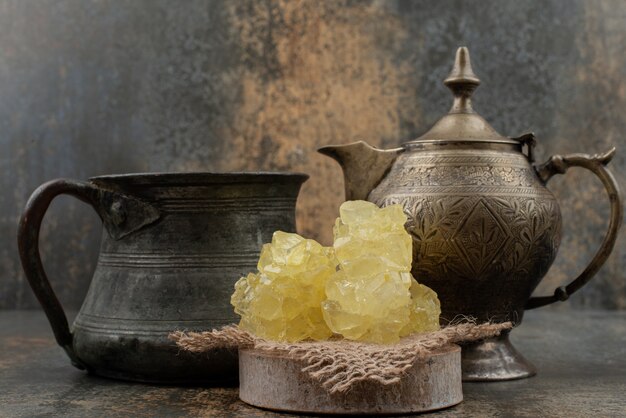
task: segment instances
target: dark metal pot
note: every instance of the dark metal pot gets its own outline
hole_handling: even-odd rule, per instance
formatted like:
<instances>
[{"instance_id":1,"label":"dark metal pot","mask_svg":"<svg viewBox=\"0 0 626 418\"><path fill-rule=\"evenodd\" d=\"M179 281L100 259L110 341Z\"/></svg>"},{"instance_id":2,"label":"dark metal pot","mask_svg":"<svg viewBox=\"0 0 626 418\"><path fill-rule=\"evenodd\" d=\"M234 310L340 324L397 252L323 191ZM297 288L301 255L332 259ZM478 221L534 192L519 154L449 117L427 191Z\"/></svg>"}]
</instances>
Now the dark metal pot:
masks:
<instances>
[{"instance_id":1,"label":"dark metal pot","mask_svg":"<svg viewBox=\"0 0 626 418\"><path fill-rule=\"evenodd\" d=\"M176 383L237 379L237 356L235 352L223 350L201 355L180 351L167 335L174 330L207 330L239 321L230 304L234 281L255 269L262 244L270 241L275 230L295 232L295 205L301 184L309 177L303 174L277 173L191 173L187 174L135 174L94 177L87 182L59 179L43 184L31 196L20 221L18 237L20 255L25 273L51 324L57 341L65 350L75 366L103 376L140 381ZM69 194L91 205L102 219L104 226L99 259L86 299L70 330L65 314L48 281L40 259L38 244L41 221L51 201L59 194Z\"/></svg>"},{"instance_id":2,"label":"dark metal pot","mask_svg":"<svg viewBox=\"0 0 626 418\"><path fill-rule=\"evenodd\" d=\"M600 155L575 154L551 157L546 163L535 166L533 152L535 138L532 133L513 138L501 136L471 107L471 95L480 82L471 67L467 48L459 48L452 72L444 82L454 93L452 108L428 132L396 149L382 150L371 147L363 142L321 148L321 152L337 160L344 170L347 199L366 199L379 205L402 204L408 219L406 228L413 238L413 259L412 272L416 278L436 291L441 301L443 325L462 316L471 316L481 322L488 321L520 323L525 310L565 300L592 278L607 258L615 244L623 213L622 200L617 183L606 167L615 153L615 149ZM581 167L589 170L601 180L607 192L611 210L608 230L600 248L587 268L567 286L557 288L553 295L542 297L530 296L555 259L561 238L561 214L556 198L545 186L553 175L565 173L570 167ZM467 345L463 350L463 376L465 380L504 380L532 376L536 370L510 345L507 333L497 338Z\"/></svg>"}]
</instances>

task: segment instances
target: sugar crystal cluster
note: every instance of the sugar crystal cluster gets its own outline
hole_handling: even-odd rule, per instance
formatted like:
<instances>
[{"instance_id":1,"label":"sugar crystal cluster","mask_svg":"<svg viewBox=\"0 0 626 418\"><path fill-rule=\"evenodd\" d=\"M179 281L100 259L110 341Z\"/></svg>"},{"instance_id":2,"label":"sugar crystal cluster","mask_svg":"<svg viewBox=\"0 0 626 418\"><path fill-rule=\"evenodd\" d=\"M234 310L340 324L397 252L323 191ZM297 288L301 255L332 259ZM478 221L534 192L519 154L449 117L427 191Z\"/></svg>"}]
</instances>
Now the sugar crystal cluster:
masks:
<instances>
[{"instance_id":1,"label":"sugar crystal cluster","mask_svg":"<svg viewBox=\"0 0 626 418\"><path fill-rule=\"evenodd\" d=\"M325 321L334 333L339 334L348 339L381 343L392 343L411 333L438 330L440 307L436 294L428 287L418 284L411 274L412 239L403 227L407 219L400 205L391 205L381 209L372 203L363 201L349 201L342 205L334 230L334 247L339 269L329 279L326 285L326 299L322 304Z\"/></svg>"},{"instance_id":2,"label":"sugar crystal cluster","mask_svg":"<svg viewBox=\"0 0 626 418\"><path fill-rule=\"evenodd\" d=\"M381 209L372 203L361 201L349 201L342 205L334 229L334 247L323 247L318 243L295 234L276 232L271 243L263 246L256 273L251 273L237 282L231 302L241 317L240 327L265 339L294 342L307 339L325 340L335 333L347 339L380 343L392 343L411 333L432 331L439 328L440 305L435 292L417 282L410 273L412 257L412 239L403 227L407 219L399 205L391 205Z\"/></svg>"},{"instance_id":3,"label":"sugar crystal cluster","mask_svg":"<svg viewBox=\"0 0 626 418\"><path fill-rule=\"evenodd\" d=\"M324 321L320 306L325 297L324 287L327 280L335 271L335 263L332 259L332 249L324 247L314 240L306 239L296 234L278 231L273 234L272 242L263 246L258 264L258 273L251 273L237 281L231 300L237 314L241 316L240 327L260 337L272 340L293 342L306 339L323 340L329 338L332 333Z\"/></svg>"}]
</instances>

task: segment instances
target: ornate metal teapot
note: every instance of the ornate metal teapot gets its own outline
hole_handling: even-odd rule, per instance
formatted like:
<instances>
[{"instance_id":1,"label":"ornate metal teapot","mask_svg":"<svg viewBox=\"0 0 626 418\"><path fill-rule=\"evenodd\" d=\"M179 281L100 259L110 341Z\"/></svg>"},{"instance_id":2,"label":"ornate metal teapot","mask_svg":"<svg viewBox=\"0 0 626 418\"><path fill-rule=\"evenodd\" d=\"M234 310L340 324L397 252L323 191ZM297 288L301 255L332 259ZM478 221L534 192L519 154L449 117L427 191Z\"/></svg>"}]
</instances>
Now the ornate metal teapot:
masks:
<instances>
[{"instance_id":1,"label":"ornate metal teapot","mask_svg":"<svg viewBox=\"0 0 626 418\"><path fill-rule=\"evenodd\" d=\"M413 238L413 273L417 280L433 288L439 295L442 305L442 324L464 315L475 317L479 321L512 321L519 325L525 310L564 300L581 287L599 270L614 246L623 213L622 201L616 180L605 167L615 154L614 148L605 154L592 156L584 154L556 155L543 164L535 165L533 155L535 140L533 133L514 138L503 137L472 109L471 96L480 82L472 70L468 50L464 47L458 49L453 69L443 83L455 94L451 110L422 136L395 149L385 150L376 149L363 142L322 148L318 151L337 160L344 170L346 200L366 199L379 205L402 204L408 217L406 228ZM588 169L598 176L607 190L611 211L608 231L600 248L587 268L567 286L557 288L553 296L531 297L533 291L548 270L557 253L561 234L561 216L556 197L544 186L550 178L574 166ZM536 370L512 346L507 335L467 346L463 350L463 380L504 380L533 376Z\"/></svg>"}]
</instances>

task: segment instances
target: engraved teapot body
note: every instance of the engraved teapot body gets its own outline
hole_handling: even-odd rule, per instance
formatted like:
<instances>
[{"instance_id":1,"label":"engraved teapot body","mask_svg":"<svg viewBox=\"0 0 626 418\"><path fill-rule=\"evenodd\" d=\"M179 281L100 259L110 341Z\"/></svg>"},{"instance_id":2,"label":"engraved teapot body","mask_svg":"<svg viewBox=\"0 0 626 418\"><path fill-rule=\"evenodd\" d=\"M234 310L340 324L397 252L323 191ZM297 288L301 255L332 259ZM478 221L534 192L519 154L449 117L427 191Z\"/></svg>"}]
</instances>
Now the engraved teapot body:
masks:
<instances>
[{"instance_id":1,"label":"engraved teapot body","mask_svg":"<svg viewBox=\"0 0 626 418\"><path fill-rule=\"evenodd\" d=\"M535 166L533 152L535 138L532 133L513 138L501 136L471 107L471 95L480 82L471 69L467 48L459 48L452 72L444 82L454 92L454 101L449 113L439 120L426 134L395 149L379 150L361 142L345 145L324 147L319 151L339 161L343 169L347 200L366 199L379 205L402 204L408 219L406 228L413 238L413 276L439 293L442 308L441 323L445 324L464 316L471 316L481 322L488 321L520 323L525 310L565 299L581 287L598 271L613 247L622 216L622 202L616 182L605 166L615 153L614 149L603 155L592 156L581 154L551 157L545 164ZM606 188L611 202L611 214L609 230L599 251L584 272L568 286L558 288L552 296L531 297L532 293L555 259L561 238L561 215L557 199L546 187L546 182L555 174L563 174L571 165L587 168L599 176ZM464 380L500 380L532 376L534 368L511 346L507 334L497 339L468 346L463 353Z\"/></svg>"}]
</instances>

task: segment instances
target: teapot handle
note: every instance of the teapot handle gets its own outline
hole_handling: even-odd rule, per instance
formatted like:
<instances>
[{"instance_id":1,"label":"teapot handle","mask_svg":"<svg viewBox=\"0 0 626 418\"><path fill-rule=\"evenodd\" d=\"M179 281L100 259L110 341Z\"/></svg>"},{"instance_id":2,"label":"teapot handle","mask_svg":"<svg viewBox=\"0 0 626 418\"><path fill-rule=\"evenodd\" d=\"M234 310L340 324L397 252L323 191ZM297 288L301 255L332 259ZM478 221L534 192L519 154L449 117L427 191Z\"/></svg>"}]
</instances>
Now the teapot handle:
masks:
<instances>
[{"instance_id":1,"label":"teapot handle","mask_svg":"<svg viewBox=\"0 0 626 418\"><path fill-rule=\"evenodd\" d=\"M73 337L64 311L51 286L42 264L39 249L39 236L41 223L50 204L55 197L63 194L70 195L92 206L98 214L110 236L116 241L158 220L160 215L157 209L145 202L118 192L103 189L92 183L67 179L56 179L43 184L35 190L29 199L20 219L18 230L18 246L21 262L27 279L48 318L57 342L66 352L75 367L82 369L86 367L73 350Z\"/></svg>"},{"instance_id":2,"label":"teapot handle","mask_svg":"<svg viewBox=\"0 0 626 418\"><path fill-rule=\"evenodd\" d=\"M602 182L607 192L610 202L610 216L608 230L599 249L589 264L579 276L565 287L558 287L552 296L531 297L527 303L524 309L532 309L556 302L567 300L571 294L578 290L588 282L598 271L607 259L615 244L618 231L621 225L623 214L623 206L621 194L617 183L614 177L606 167L615 154L615 147L604 154L594 155L582 154L554 155L545 163L535 167L537 173L540 179L545 183L556 174L563 174L571 167L581 167L592 171Z\"/></svg>"}]
</instances>

